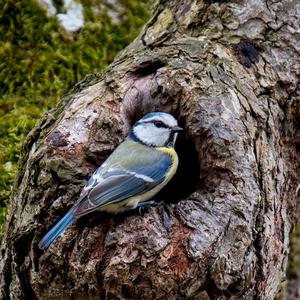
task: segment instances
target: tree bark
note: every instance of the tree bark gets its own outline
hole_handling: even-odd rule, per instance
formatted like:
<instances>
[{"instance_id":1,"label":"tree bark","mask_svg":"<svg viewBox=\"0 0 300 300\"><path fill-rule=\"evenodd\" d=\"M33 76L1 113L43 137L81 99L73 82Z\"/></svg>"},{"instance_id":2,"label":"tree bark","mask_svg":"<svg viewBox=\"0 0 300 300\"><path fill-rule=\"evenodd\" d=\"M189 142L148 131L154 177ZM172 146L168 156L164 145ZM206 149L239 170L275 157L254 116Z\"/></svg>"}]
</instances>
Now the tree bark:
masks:
<instances>
[{"instance_id":1,"label":"tree bark","mask_svg":"<svg viewBox=\"0 0 300 300\"><path fill-rule=\"evenodd\" d=\"M300 6L298 1L281 1L253 0L230 1L162 0L157 3L154 15L142 31L139 37L120 54L104 73L87 77L75 86L56 108L45 115L26 139L21 156L19 171L11 198L10 212L1 248L0 277L0 299L242 299L274 299L284 279L289 248L289 232L299 209L299 187L299 140ZM65 213L76 200L87 177L113 150L122 140L133 122L149 111L164 111L172 113L185 129L185 135L177 142L180 164L177 176L159 197L169 202L167 211L152 207L142 217L134 212L116 216L94 213L79 220L45 252L39 251L37 244L46 231Z\"/></svg>"}]
</instances>

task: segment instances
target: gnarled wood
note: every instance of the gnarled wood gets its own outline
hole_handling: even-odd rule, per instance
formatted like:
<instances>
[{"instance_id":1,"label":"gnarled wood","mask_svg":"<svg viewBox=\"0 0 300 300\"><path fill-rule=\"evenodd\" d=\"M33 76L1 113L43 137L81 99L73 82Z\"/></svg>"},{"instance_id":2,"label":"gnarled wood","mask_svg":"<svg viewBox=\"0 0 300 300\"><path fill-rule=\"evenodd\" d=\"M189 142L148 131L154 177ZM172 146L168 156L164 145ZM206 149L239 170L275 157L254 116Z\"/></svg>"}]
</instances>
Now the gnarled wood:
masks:
<instances>
[{"instance_id":1,"label":"gnarled wood","mask_svg":"<svg viewBox=\"0 0 300 300\"><path fill-rule=\"evenodd\" d=\"M118 56L110 67L101 75L88 77L71 91L54 110L46 114L25 142L18 176L11 199L9 220L2 244L0 270L1 294L4 299L252 299L274 299L284 277L288 252L289 234L297 206L297 181L299 177L299 83L300 61L299 51L300 7L298 1L186 1L175 0L158 2L155 13L138 38ZM181 167L171 187L160 197L180 201L169 205L170 221L166 224L166 212L152 207L143 217L136 214L113 216L96 213L81 219L45 252L38 250L37 244L49 227L62 216L77 198L86 178L111 152L121 141L134 121L150 110L171 112L185 129L185 137L179 141Z\"/></svg>"}]
</instances>

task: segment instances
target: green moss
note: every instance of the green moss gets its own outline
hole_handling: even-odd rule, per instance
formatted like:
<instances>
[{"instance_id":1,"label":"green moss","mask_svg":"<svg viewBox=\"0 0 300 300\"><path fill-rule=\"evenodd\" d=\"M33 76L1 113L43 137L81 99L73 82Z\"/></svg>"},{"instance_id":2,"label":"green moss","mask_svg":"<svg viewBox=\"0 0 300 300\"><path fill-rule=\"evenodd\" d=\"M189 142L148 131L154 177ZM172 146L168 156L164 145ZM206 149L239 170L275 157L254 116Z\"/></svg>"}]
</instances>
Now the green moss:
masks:
<instances>
[{"instance_id":1,"label":"green moss","mask_svg":"<svg viewBox=\"0 0 300 300\"><path fill-rule=\"evenodd\" d=\"M124 48L138 33L141 27L148 18L150 0L134 0L130 1L120 0L119 19L117 23L109 17L108 12L111 7L102 3L100 10L93 9L101 4L101 0L76 0L83 4L84 10L85 26L75 33L71 34L62 29L55 17L48 16L45 10L34 0L0 0L0 230L5 217L9 195L16 172L16 167L22 143L25 137L43 113L55 105L58 99L87 74L102 70L113 60L117 52ZM54 3L57 9L62 10L62 1L55 0Z\"/></svg>"},{"instance_id":2,"label":"green moss","mask_svg":"<svg viewBox=\"0 0 300 300\"><path fill-rule=\"evenodd\" d=\"M293 231L290 235L290 246L289 263L287 272L287 276L289 279L296 278L300 278L300 223L295 226L295 227Z\"/></svg>"},{"instance_id":3,"label":"green moss","mask_svg":"<svg viewBox=\"0 0 300 300\"><path fill-rule=\"evenodd\" d=\"M11 188L17 169L17 163L23 141L27 134L35 124L42 114L55 104L57 97L44 97L36 95L28 98L17 96L12 96L0 99L0 233L1 231L1 224L3 224L7 210L7 205Z\"/></svg>"},{"instance_id":4,"label":"green moss","mask_svg":"<svg viewBox=\"0 0 300 300\"><path fill-rule=\"evenodd\" d=\"M84 7L85 27L75 34L68 34L60 27L56 18L47 16L45 11L33 0L0 0L0 19L0 81L2 94L27 95L31 91L38 91L44 95L55 94L60 95L86 74L103 68L112 61L117 52L124 48L137 34L147 17L147 5L141 1L119 1L125 5L120 14L120 21L116 25L107 14L107 9L103 9L98 12L91 8L100 1L82 0Z\"/></svg>"}]
</instances>

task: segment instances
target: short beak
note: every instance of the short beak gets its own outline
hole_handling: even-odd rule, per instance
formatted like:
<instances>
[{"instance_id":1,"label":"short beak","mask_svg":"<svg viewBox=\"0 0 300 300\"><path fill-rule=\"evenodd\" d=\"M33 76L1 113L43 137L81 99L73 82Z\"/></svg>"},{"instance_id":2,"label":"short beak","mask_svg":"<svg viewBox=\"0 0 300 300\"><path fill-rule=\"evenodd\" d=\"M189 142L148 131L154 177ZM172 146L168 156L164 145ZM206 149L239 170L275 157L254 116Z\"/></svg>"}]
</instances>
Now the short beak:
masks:
<instances>
[{"instance_id":1,"label":"short beak","mask_svg":"<svg viewBox=\"0 0 300 300\"><path fill-rule=\"evenodd\" d=\"M183 131L183 128L179 127L180 126L176 126L172 128L172 132L179 132Z\"/></svg>"}]
</instances>

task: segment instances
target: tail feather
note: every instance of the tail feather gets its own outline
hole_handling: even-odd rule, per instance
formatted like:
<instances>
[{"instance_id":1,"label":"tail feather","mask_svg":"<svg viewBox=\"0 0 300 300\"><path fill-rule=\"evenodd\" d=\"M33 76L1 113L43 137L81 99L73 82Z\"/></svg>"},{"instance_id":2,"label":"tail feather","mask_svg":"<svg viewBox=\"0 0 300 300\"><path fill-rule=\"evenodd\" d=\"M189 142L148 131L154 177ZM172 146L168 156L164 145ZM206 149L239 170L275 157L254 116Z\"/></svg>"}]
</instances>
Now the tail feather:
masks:
<instances>
[{"instance_id":1,"label":"tail feather","mask_svg":"<svg viewBox=\"0 0 300 300\"><path fill-rule=\"evenodd\" d=\"M46 250L58 236L64 232L72 223L74 220L74 211L75 210L71 209L66 214L58 223L53 226L50 230L41 240L38 245L39 249Z\"/></svg>"}]
</instances>

